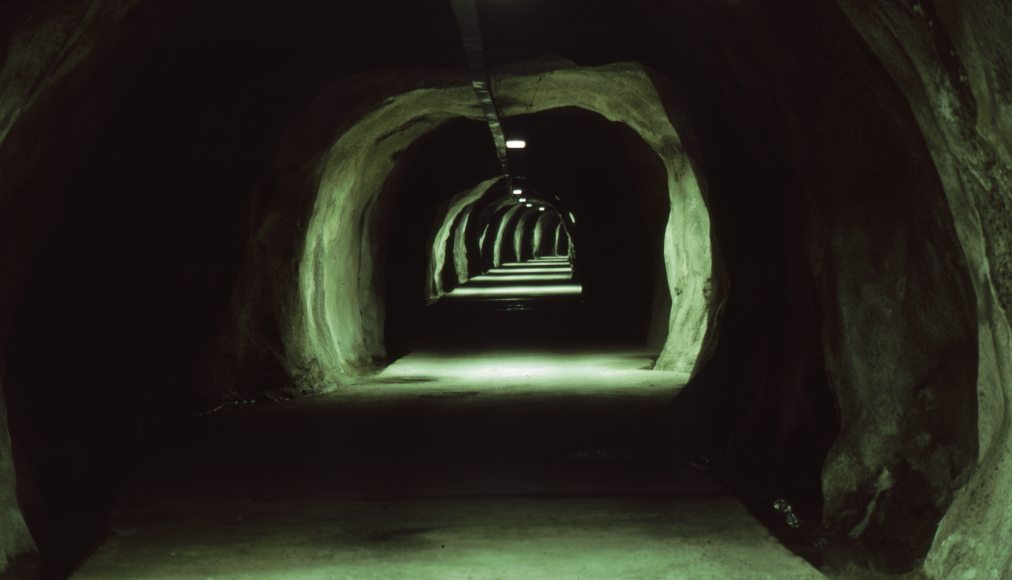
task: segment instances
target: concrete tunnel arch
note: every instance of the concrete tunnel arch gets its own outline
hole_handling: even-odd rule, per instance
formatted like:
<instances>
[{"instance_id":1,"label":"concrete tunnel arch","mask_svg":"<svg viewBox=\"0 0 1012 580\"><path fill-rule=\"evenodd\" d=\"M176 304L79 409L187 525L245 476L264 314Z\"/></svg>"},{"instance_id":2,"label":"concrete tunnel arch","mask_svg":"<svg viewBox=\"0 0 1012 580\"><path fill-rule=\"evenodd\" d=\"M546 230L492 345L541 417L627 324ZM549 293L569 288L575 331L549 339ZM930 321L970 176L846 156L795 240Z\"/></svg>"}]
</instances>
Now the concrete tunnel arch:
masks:
<instances>
[{"instance_id":1,"label":"concrete tunnel arch","mask_svg":"<svg viewBox=\"0 0 1012 580\"><path fill-rule=\"evenodd\" d=\"M308 390L328 390L375 366L385 355L382 333L384 312L376 249L385 202L380 194L397 165L396 158L421 136L454 117L477 118L478 113L468 86L453 85L437 88L414 89L372 100L367 112L329 145L322 157L319 183L298 268L299 302L285 343L290 374ZM583 108L630 127L655 151L667 170L670 208L664 250L669 287L673 296L668 336L656 366L690 374L696 363L708 326L708 293L711 286L712 258L709 245L709 219L700 189L649 73L641 65L627 63L588 68L565 66L534 74L505 71L497 75L498 91L505 117L565 107ZM599 89L616 84L629 88L618 96Z\"/></svg>"}]
</instances>

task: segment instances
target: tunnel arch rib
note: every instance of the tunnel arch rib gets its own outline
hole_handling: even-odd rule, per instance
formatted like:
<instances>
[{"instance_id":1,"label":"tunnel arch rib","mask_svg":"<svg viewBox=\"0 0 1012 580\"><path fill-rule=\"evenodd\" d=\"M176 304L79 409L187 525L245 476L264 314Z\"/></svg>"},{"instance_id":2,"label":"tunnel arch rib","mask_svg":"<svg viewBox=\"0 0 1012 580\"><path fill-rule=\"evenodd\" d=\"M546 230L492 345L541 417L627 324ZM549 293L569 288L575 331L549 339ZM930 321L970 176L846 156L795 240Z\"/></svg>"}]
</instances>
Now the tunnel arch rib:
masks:
<instances>
[{"instance_id":1,"label":"tunnel arch rib","mask_svg":"<svg viewBox=\"0 0 1012 580\"><path fill-rule=\"evenodd\" d=\"M377 199L396 164L396 158L422 136L453 117L478 118L479 113L467 89L442 76L445 87L408 90L387 95L335 139L322 156L319 182L298 269L298 309L293 321L283 323L289 330L285 350L293 376L308 389L329 389L374 366L384 357L382 331L384 311L375 261L381 257L369 253L376 242L384 201ZM560 67L535 74L516 69L497 73L498 94L505 117L565 107L583 108L630 127L656 152L667 170L671 210L665 234L665 251L669 287L673 298L668 337L656 366L691 374L707 328L707 301L712 259L709 246L709 221L702 195L650 75L641 65L628 63L594 67ZM627 88L621 94L602 89L618 84ZM468 203L481 196L472 190Z\"/></svg>"}]
</instances>

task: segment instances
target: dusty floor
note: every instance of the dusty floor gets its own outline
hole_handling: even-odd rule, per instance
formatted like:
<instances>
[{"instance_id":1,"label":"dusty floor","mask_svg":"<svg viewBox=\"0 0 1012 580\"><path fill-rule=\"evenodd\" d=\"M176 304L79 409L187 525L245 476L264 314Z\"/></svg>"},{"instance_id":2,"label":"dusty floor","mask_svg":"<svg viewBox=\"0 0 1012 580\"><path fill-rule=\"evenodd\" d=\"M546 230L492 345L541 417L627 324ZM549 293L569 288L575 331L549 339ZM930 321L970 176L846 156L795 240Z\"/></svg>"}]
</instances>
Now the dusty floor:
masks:
<instances>
[{"instance_id":1,"label":"dusty floor","mask_svg":"<svg viewBox=\"0 0 1012 580\"><path fill-rule=\"evenodd\" d=\"M326 395L271 405L242 407L194 420L187 440L170 439L139 469L126 487L113 518L110 537L74 576L81 579L228 578L334 579L339 578L554 578L714 578L820 578L817 570L779 544L739 502L704 473L674 462L666 440L666 408L686 377L648 370L652 361L646 353L623 350L570 349L524 349L418 350L367 381Z\"/></svg>"}]
</instances>

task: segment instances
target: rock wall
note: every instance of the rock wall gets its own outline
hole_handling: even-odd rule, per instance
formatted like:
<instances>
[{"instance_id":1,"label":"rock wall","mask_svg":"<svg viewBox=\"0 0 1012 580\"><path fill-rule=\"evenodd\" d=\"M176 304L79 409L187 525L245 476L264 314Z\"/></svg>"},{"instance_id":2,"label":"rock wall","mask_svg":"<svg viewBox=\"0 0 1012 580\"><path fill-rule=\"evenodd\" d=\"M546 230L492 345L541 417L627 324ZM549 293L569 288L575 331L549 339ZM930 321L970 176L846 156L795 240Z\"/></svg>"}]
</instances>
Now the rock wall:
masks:
<instances>
[{"instance_id":1,"label":"rock wall","mask_svg":"<svg viewBox=\"0 0 1012 580\"><path fill-rule=\"evenodd\" d=\"M459 282L466 281L468 269L467 256L462 228L454 230L453 226L461 213L468 209L493 186L501 181L501 177L493 177L471 189L454 196L446 208L437 219L435 232L429 245L431 249L429 258L430 270L428 281L427 300L432 301L439 299L449 290L442 287L443 271L448 265L452 266ZM453 238L453 253L447 254L448 241Z\"/></svg>"},{"instance_id":2,"label":"rock wall","mask_svg":"<svg viewBox=\"0 0 1012 580\"><path fill-rule=\"evenodd\" d=\"M536 227L535 236L533 241L534 245L534 250L533 255L537 258L556 255L557 242L559 231L563 228L561 217L556 211L550 211L546 210L539 217Z\"/></svg>"},{"instance_id":3,"label":"rock wall","mask_svg":"<svg viewBox=\"0 0 1012 580\"><path fill-rule=\"evenodd\" d=\"M273 187L262 195L271 205L259 211L267 220L252 233L251 260L245 269L252 278L272 272L257 283L246 279L239 285L247 295L237 300L238 320L265 319L281 333L281 345L274 345L271 360L281 360L301 390L329 390L378 365L385 357L383 334L384 309L379 248L388 176L395 173L399 158L421 137L453 118L478 118L472 96L454 75L418 73L418 77L382 76L355 80L354 92L335 85L291 126L270 183ZM556 65L496 73L504 115L527 114L568 106L586 109L633 128L669 168L670 194L685 212L675 220L690 219L695 226L686 233L669 229L669 240L676 236L706 236L706 211L697 188L684 186L695 180L680 153L678 141L649 76L637 65L614 65L585 69ZM672 319L687 326L669 334L668 353L677 352L683 368L692 369L705 331L699 327L706 318L705 281L697 278L709 271L708 243L697 241L680 251L680 269L673 279L697 289L677 300L679 315ZM306 243L298 250L287 240L268 241L274 236L290 236L296 221L307 219ZM244 344L272 333L239 325L234 343ZM628 91L601 99L599 88L619 83ZM296 251L298 289L290 287L291 272L284 270ZM454 264L458 282L466 264ZM342 111L342 117L321 122L337 110ZM307 160L290 166L284 164L294 159ZM277 300L265 302L263 296L276 296ZM265 250L275 256L256 257ZM462 212L470 200L458 203Z\"/></svg>"},{"instance_id":4,"label":"rock wall","mask_svg":"<svg viewBox=\"0 0 1012 580\"><path fill-rule=\"evenodd\" d=\"M1009 310L1012 298L1012 116L1012 6L1005 2L984 0L887 3L876 5L840 0L839 4L904 93L940 177L963 252L968 263L976 298L977 344L977 463L967 483L960 489L935 534L923 569L932 578L1002 578L1012 572L1012 505L1008 500L1012 482L1012 339Z\"/></svg>"},{"instance_id":5,"label":"rock wall","mask_svg":"<svg viewBox=\"0 0 1012 580\"><path fill-rule=\"evenodd\" d=\"M0 572L6 569L13 559L35 549L35 545L25 522L18 503L15 468L9 436L7 430L7 420L6 405L0 399L0 539Z\"/></svg>"},{"instance_id":6,"label":"rock wall","mask_svg":"<svg viewBox=\"0 0 1012 580\"><path fill-rule=\"evenodd\" d=\"M32 123L52 107L53 92L75 86L73 76L93 58L96 52L110 43L109 32L123 21L135 3L131 1L115 2L68 2L61 5L9 6L0 11L0 184L0 269L3 273L3 282L0 286L0 573L15 557L35 550L35 543L25 523L18 500L28 494L18 492L14 455L8 430L8 415L3 395L7 368L7 344L35 252L51 225L43 210L18 198L20 186L35 164L22 161L11 148L26 146L11 137L18 123Z\"/></svg>"},{"instance_id":7,"label":"rock wall","mask_svg":"<svg viewBox=\"0 0 1012 580\"><path fill-rule=\"evenodd\" d=\"M682 95L686 119L678 128L709 205L714 243L728 284L714 356L677 403L673 424L713 434L702 453L769 507L779 496L810 509L807 519L821 522L830 546L825 555L831 567L844 561L883 573L903 573L920 568L940 519L969 475L977 448L977 333L974 328L973 289L954 224L954 214L906 99L841 11L830 2L786 3L645 7L641 24L682 22L683 34L670 34L666 50L670 62L658 71L702 80ZM709 35L697 34L716 20L724 25Z\"/></svg>"},{"instance_id":8,"label":"rock wall","mask_svg":"<svg viewBox=\"0 0 1012 580\"><path fill-rule=\"evenodd\" d=\"M228 342L238 334L222 332L241 254L240 231L258 215L251 193L277 149L283 129L325 83L378 63L361 59L386 45L386 32L409 39L410 49L381 56L410 68L413 61L436 62L459 44L449 11L441 2L403 6L410 28L380 17L390 6L304 2L298 11L283 3L91 0L43 0L0 4L0 266L5 274L0 289L0 378L7 410L0 431L10 435L18 480L11 480L11 453L0 452L4 489L15 486L21 510L33 537L24 536L12 495L2 494L0 548L5 560L35 540L48 575L62 577L102 534L110 499L131 457L142 425L212 407L242 391L254 393L291 386L284 363L269 346L278 332L252 310L239 324L257 330L240 343ZM359 22L341 35L322 22ZM417 38L438 32L443 21L449 34L438 34L421 49ZM233 364L238 360L252 363L247 369Z\"/></svg>"},{"instance_id":9,"label":"rock wall","mask_svg":"<svg viewBox=\"0 0 1012 580\"><path fill-rule=\"evenodd\" d=\"M520 211L520 217L516 223L512 238L513 252L519 262L527 260L530 256L530 245L534 222L537 218L529 208L522 208Z\"/></svg>"},{"instance_id":10,"label":"rock wall","mask_svg":"<svg viewBox=\"0 0 1012 580\"><path fill-rule=\"evenodd\" d=\"M512 238L514 229L517 221L523 213L521 206L515 206L507 211L507 212L502 218L496 230L496 236L493 251L493 267L499 267L506 261L503 251L507 243L512 248Z\"/></svg>"}]
</instances>

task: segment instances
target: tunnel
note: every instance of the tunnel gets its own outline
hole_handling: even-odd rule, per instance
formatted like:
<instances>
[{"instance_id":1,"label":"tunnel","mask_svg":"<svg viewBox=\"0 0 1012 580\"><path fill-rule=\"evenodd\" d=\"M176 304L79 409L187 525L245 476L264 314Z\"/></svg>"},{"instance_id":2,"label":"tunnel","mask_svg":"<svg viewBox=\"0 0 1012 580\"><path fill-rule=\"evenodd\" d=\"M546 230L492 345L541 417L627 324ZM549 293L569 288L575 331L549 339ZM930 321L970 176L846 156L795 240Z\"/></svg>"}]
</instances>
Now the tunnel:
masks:
<instances>
[{"instance_id":1,"label":"tunnel","mask_svg":"<svg viewBox=\"0 0 1012 580\"><path fill-rule=\"evenodd\" d=\"M1006 578L1012 575L1012 140L1012 5L1001 0L663 0L463 0L371 1L13 0L0 10L0 578Z\"/></svg>"}]
</instances>

